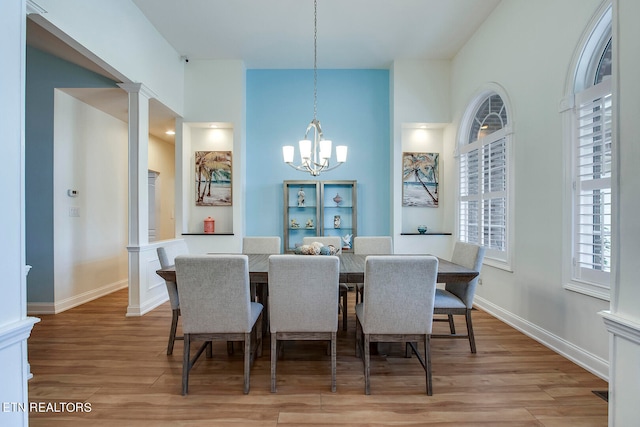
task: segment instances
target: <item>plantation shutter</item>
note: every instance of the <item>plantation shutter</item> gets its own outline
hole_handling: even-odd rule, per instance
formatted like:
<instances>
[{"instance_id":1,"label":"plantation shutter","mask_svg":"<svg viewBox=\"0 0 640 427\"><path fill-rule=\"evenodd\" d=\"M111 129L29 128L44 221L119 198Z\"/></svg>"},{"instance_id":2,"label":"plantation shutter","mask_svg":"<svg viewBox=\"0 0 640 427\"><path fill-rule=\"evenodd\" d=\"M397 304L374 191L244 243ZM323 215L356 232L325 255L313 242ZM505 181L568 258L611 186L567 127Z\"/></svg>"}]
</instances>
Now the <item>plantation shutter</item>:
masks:
<instances>
[{"instance_id":1,"label":"plantation shutter","mask_svg":"<svg viewBox=\"0 0 640 427\"><path fill-rule=\"evenodd\" d=\"M611 161L612 139L611 124L612 105L611 80L608 79L575 95L576 112L575 116L574 159L574 278L609 288L610 283L611 249Z\"/></svg>"},{"instance_id":2,"label":"plantation shutter","mask_svg":"<svg viewBox=\"0 0 640 427\"><path fill-rule=\"evenodd\" d=\"M459 191L460 195L459 212L459 237L461 241L482 245L487 248L487 254L499 259L505 258L507 239L507 130L503 128L481 139L461 147L459 162Z\"/></svg>"}]
</instances>

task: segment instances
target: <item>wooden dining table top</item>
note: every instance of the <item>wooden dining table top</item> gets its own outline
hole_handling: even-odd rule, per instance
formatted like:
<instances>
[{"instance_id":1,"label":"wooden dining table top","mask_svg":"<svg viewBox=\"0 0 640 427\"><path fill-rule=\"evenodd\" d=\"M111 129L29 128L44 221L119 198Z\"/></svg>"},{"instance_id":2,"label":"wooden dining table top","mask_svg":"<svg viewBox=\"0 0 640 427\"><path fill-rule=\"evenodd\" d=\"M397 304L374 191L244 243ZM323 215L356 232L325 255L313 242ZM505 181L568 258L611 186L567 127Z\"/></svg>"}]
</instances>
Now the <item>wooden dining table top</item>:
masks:
<instances>
[{"instance_id":1,"label":"wooden dining table top","mask_svg":"<svg viewBox=\"0 0 640 427\"><path fill-rule=\"evenodd\" d=\"M340 283L364 283L365 255L358 255L351 253L344 253L337 255L340 259ZM479 274L479 272L443 259L438 258L438 270L437 283L456 282L469 282ZM269 258L270 254L248 254L250 281L256 283L268 283ZM159 276L168 281L176 282L176 277L175 266L156 270L156 272Z\"/></svg>"}]
</instances>

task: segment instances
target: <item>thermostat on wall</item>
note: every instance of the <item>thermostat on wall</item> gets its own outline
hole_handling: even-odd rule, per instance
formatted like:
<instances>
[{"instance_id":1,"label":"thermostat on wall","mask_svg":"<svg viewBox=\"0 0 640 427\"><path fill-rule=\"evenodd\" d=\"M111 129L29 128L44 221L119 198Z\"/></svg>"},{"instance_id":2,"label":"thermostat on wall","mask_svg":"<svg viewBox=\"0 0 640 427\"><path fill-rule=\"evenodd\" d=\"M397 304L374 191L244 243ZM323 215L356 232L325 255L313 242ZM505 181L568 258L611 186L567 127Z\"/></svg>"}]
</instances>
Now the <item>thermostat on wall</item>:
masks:
<instances>
[{"instance_id":1,"label":"thermostat on wall","mask_svg":"<svg viewBox=\"0 0 640 427\"><path fill-rule=\"evenodd\" d=\"M69 189L67 191L68 196L71 197L76 197L78 196L78 192L77 190Z\"/></svg>"}]
</instances>

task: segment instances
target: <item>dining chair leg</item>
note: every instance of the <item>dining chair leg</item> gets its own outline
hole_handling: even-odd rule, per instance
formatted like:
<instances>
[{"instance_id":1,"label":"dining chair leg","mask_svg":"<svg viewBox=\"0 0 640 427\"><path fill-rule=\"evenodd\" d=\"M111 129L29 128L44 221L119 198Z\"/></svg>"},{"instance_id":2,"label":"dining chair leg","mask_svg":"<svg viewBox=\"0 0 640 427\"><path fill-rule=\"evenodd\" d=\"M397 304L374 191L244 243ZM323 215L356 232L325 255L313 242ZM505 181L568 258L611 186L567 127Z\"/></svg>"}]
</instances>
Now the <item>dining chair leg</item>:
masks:
<instances>
[{"instance_id":1,"label":"dining chair leg","mask_svg":"<svg viewBox=\"0 0 640 427\"><path fill-rule=\"evenodd\" d=\"M361 357L361 348L362 332L361 325L359 319L356 318L356 329L355 350L355 356L357 357Z\"/></svg>"},{"instance_id":2,"label":"dining chair leg","mask_svg":"<svg viewBox=\"0 0 640 427\"><path fill-rule=\"evenodd\" d=\"M370 339L369 334L364 334L364 343L363 347L364 357L364 365L365 387L365 395L370 395Z\"/></svg>"},{"instance_id":3,"label":"dining chair leg","mask_svg":"<svg viewBox=\"0 0 640 427\"><path fill-rule=\"evenodd\" d=\"M190 366L190 338L189 334L184 334L183 362L182 387L182 396L187 395L188 391L188 381Z\"/></svg>"},{"instance_id":4,"label":"dining chair leg","mask_svg":"<svg viewBox=\"0 0 640 427\"><path fill-rule=\"evenodd\" d=\"M263 329L264 317L262 312L258 318L258 319L254 328L254 333L256 337L256 353L257 357L261 357L263 353Z\"/></svg>"},{"instance_id":5,"label":"dining chair leg","mask_svg":"<svg viewBox=\"0 0 640 427\"><path fill-rule=\"evenodd\" d=\"M431 396L433 392L432 379L431 365L430 342L431 336L426 334L425 338L424 349L425 354L424 359L425 360L426 390L428 396Z\"/></svg>"},{"instance_id":6,"label":"dining chair leg","mask_svg":"<svg viewBox=\"0 0 640 427\"><path fill-rule=\"evenodd\" d=\"M337 335L336 332L332 332L331 337L331 391L336 393L336 339Z\"/></svg>"},{"instance_id":7,"label":"dining chair leg","mask_svg":"<svg viewBox=\"0 0 640 427\"><path fill-rule=\"evenodd\" d=\"M277 333L273 332L271 334L271 392L276 392L276 369L278 353L277 348Z\"/></svg>"},{"instance_id":8,"label":"dining chair leg","mask_svg":"<svg viewBox=\"0 0 640 427\"><path fill-rule=\"evenodd\" d=\"M471 315L471 309L467 309L465 315L467 328L467 332L469 340L471 351L471 353L476 353L475 337L474 336Z\"/></svg>"},{"instance_id":9,"label":"dining chair leg","mask_svg":"<svg viewBox=\"0 0 640 427\"><path fill-rule=\"evenodd\" d=\"M453 335L457 334L456 333L455 328L454 319L452 314L448 314L448 321L450 329L450 333Z\"/></svg>"},{"instance_id":10,"label":"dining chair leg","mask_svg":"<svg viewBox=\"0 0 640 427\"><path fill-rule=\"evenodd\" d=\"M347 314L348 316L347 310L348 304L347 306L348 298L348 288L345 284L341 284L340 287L340 294L342 302L341 305L342 313L343 331L347 331Z\"/></svg>"},{"instance_id":11,"label":"dining chair leg","mask_svg":"<svg viewBox=\"0 0 640 427\"><path fill-rule=\"evenodd\" d=\"M206 345L206 358L212 358L213 356L212 345L212 341L208 341Z\"/></svg>"},{"instance_id":12,"label":"dining chair leg","mask_svg":"<svg viewBox=\"0 0 640 427\"><path fill-rule=\"evenodd\" d=\"M167 351L167 355L172 355L175 341L176 337L177 326L179 314L179 309L172 309L172 321L170 329L168 344Z\"/></svg>"},{"instance_id":13,"label":"dining chair leg","mask_svg":"<svg viewBox=\"0 0 640 427\"><path fill-rule=\"evenodd\" d=\"M248 394L250 386L250 372L251 350L251 333L244 333L244 388L243 390L244 394Z\"/></svg>"}]
</instances>

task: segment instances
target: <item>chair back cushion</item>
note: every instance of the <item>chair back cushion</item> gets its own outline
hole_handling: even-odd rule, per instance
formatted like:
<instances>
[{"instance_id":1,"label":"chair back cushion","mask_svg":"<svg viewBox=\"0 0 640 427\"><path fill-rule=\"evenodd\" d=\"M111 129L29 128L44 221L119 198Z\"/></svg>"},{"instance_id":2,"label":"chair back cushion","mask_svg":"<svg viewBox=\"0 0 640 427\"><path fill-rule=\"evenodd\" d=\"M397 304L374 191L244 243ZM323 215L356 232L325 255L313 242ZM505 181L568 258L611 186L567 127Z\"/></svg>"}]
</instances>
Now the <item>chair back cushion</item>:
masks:
<instances>
[{"instance_id":1,"label":"chair back cushion","mask_svg":"<svg viewBox=\"0 0 640 427\"><path fill-rule=\"evenodd\" d=\"M281 240L279 236L252 236L250 237L244 237L243 239L242 254L277 254L281 253Z\"/></svg>"},{"instance_id":2,"label":"chair back cushion","mask_svg":"<svg viewBox=\"0 0 640 427\"><path fill-rule=\"evenodd\" d=\"M342 253L342 242L341 237L337 236L308 236L303 238L303 245L310 245L315 242L321 243L325 246L332 245L337 249L337 253Z\"/></svg>"},{"instance_id":3,"label":"chair back cushion","mask_svg":"<svg viewBox=\"0 0 640 427\"><path fill-rule=\"evenodd\" d=\"M355 254L362 255L385 255L393 253L392 240L390 236L356 236L353 241L353 249Z\"/></svg>"},{"instance_id":4,"label":"chair back cushion","mask_svg":"<svg viewBox=\"0 0 640 427\"><path fill-rule=\"evenodd\" d=\"M485 248L481 246L458 241L455 245L451 261L455 263L480 272L485 252ZM454 282L445 284L445 290L446 290L459 298L468 309L472 308L479 277L478 275L471 282L465 283Z\"/></svg>"},{"instance_id":5,"label":"chair back cushion","mask_svg":"<svg viewBox=\"0 0 640 427\"><path fill-rule=\"evenodd\" d=\"M250 332L257 316L252 311L250 300L250 293L248 259L247 255L199 255L195 256L179 256L175 258L176 275L180 299L184 333L221 333Z\"/></svg>"},{"instance_id":6,"label":"chair back cushion","mask_svg":"<svg viewBox=\"0 0 640 427\"><path fill-rule=\"evenodd\" d=\"M337 256L270 255L269 260L269 319L271 332L336 332L338 327L339 285L339 274L340 262Z\"/></svg>"},{"instance_id":7,"label":"chair back cushion","mask_svg":"<svg viewBox=\"0 0 640 427\"><path fill-rule=\"evenodd\" d=\"M176 256L189 254L189 251L185 241L183 239L178 241L172 242L162 247L158 247L157 250L158 258L160 262L161 268L166 268L174 265L174 261Z\"/></svg>"},{"instance_id":8,"label":"chair back cushion","mask_svg":"<svg viewBox=\"0 0 640 427\"><path fill-rule=\"evenodd\" d=\"M174 265L175 256L187 254L188 250L185 242L182 239L182 241L172 244L168 247L157 247L157 253L161 268L167 268ZM174 282L165 280L165 282L172 310L178 309L180 308L177 284Z\"/></svg>"},{"instance_id":9,"label":"chair back cushion","mask_svg":"<svg viewBox=\"0 0 640 427\"><path fill-rule=\"evenodd\" d=\"M430 334L432 330L432 325L438 262L437 257L410 255L395 256L373 255L367 257L365 263L365 292L362 310L363 316L361 320L364 333L383 334Z\"/></svg>"}]
</instances>

